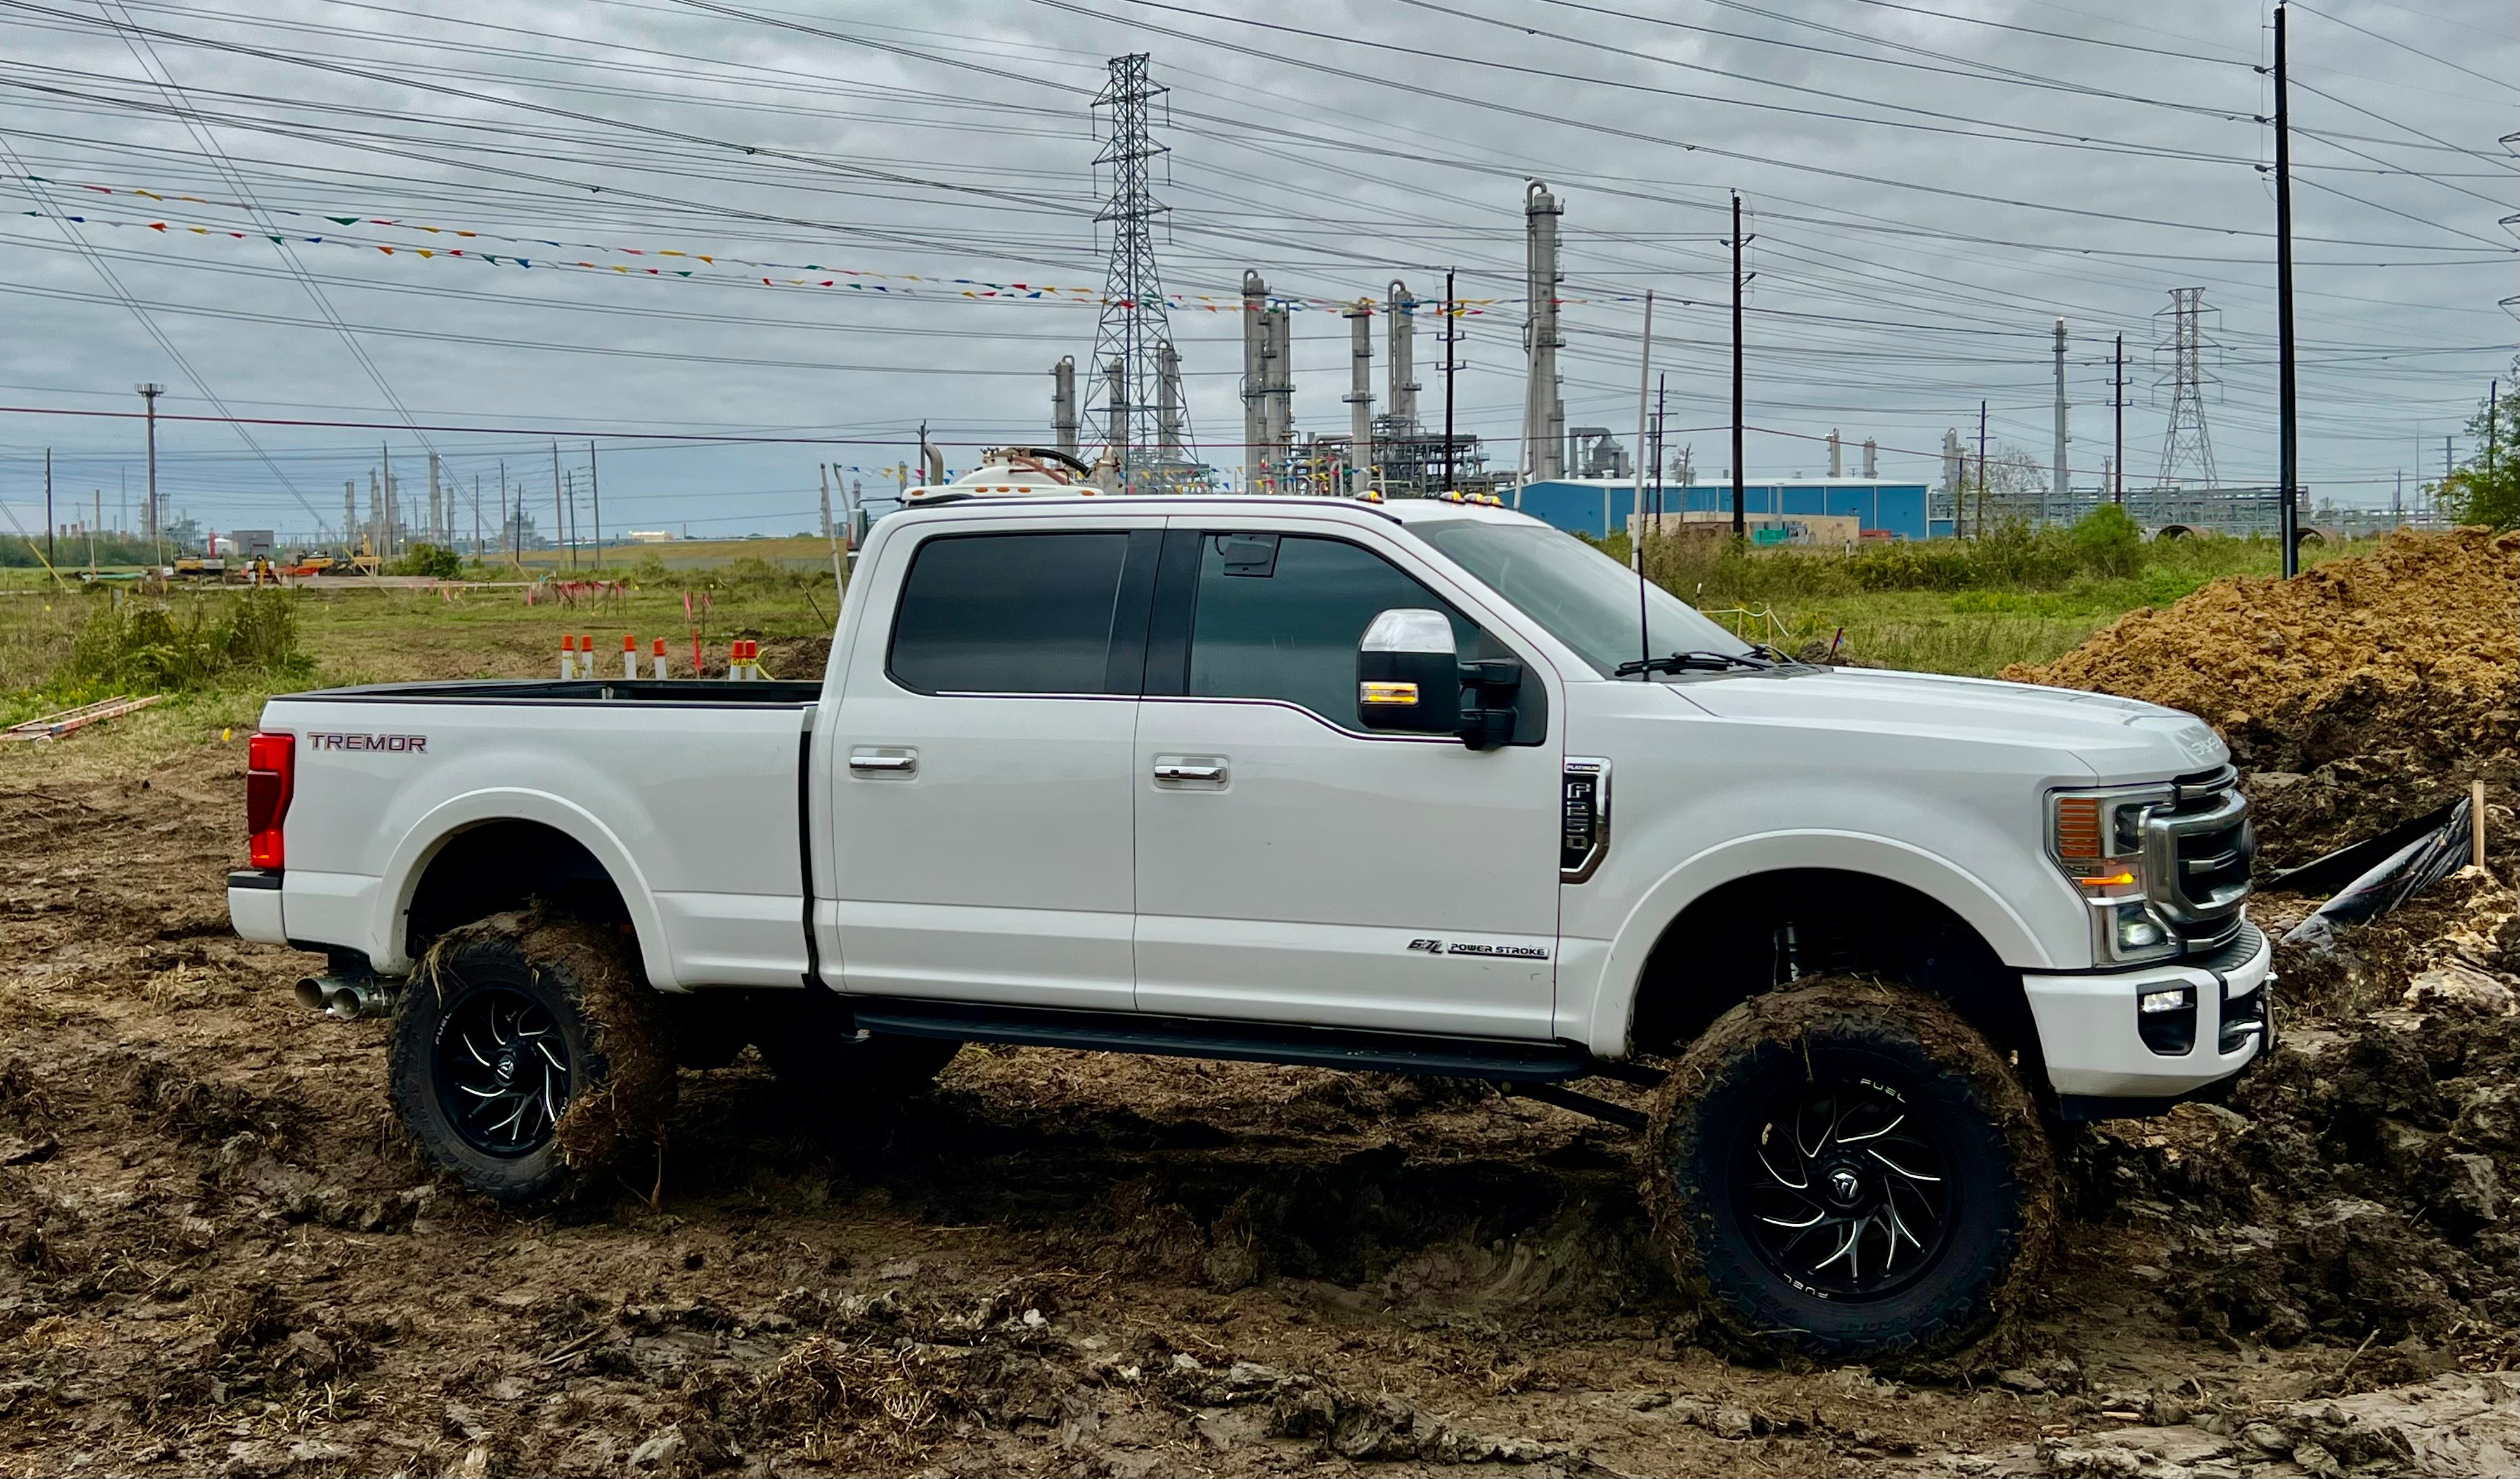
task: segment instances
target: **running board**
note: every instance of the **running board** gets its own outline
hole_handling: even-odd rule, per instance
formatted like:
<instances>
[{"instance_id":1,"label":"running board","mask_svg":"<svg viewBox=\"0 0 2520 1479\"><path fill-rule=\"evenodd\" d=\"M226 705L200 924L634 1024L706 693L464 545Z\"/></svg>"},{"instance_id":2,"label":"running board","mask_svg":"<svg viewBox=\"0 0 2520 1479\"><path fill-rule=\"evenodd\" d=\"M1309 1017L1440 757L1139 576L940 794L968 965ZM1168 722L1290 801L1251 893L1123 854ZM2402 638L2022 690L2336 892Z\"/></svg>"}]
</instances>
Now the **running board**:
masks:
<instances>
[{"instance_id":1,"label":"running board","mask_svg":"<svg viewBox=\"0 0 2520 1479\"><path fill-rule=\"evenodd\" d=\"M1603 1063L1577 1045L1424 1035L1150 1015L922 1002L882 1002L861 998L852 1002L855 1023L863 1030L900 1035L1136 1053L1266 1062L1528 1084L1550 1084L1609 1073L1626 1078L1632 1065Z\"/></svg>"}]
</instances>

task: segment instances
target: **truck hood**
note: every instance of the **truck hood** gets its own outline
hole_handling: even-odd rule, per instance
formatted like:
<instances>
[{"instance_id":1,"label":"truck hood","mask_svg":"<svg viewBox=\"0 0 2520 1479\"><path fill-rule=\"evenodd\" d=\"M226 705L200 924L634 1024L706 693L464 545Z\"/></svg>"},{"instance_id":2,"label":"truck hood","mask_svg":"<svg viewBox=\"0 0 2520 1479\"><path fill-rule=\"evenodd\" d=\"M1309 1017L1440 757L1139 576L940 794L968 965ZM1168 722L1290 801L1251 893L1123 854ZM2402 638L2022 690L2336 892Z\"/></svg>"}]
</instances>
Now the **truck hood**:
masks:
<instances>
[{"instance_id":1,"label":"truck hood","mask_svg":"<svg viewBox=\"0 0 2520 1479\"><path fill-rule=\"evenodd\" d=\"M1718 717L1870 734L1892 733L2065 751L2090 767L2100 784L2156 780L2219 767L2229 757L2225 743L2204 722L2182 711L2107 695L2004 682L1877 669L1797 669L1771 675L1722 675L1674 685L1691 703Z\"/></svg>"}]
</instances>

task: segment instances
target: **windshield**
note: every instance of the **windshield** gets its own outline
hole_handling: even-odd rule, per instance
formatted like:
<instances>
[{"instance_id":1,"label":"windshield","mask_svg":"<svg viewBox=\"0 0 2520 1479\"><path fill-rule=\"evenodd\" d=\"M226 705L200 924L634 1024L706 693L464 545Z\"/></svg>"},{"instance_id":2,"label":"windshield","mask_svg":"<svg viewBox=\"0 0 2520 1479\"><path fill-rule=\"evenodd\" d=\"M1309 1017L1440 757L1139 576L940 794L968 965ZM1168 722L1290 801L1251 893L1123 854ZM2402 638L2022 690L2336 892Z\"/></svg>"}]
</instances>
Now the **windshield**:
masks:
<instances>
[{"instance_id":1,"label":"windshield","mask_svg":"<svg viewBox=\"0 0 2520 1479\"><path fill-rule=\"evenodd\" d=\"M1643 585L1644 636L1640 638L1640 582L1634 573L1572 535L1542 525L1460 519L1411 523L1411 530L1539 623L1607 678L1620 664L1640 657L1698 650L1743 654L1750 647L1657 585Z\"/></svg>"}]
</instances>

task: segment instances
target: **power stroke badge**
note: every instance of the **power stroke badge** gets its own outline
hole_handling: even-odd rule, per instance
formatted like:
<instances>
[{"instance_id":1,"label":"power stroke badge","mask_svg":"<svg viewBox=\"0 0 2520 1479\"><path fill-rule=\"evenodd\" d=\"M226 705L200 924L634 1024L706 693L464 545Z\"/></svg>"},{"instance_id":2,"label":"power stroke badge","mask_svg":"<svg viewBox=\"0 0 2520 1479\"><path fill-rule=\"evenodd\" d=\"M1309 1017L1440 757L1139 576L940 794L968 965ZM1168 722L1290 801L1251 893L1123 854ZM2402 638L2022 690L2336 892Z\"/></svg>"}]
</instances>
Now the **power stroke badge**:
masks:
<instances>
[{"instance_id":1,"label":"power stroke badge","mask_svg":"<svg viewBox=\"0 0 2520 1479\"><path fill-rule=\"evenodd\" d=\"M1548 960L1551 953L1544 947L1474 942L1445 942L1438 939L1421 937L1411 940L1407 947L1408 951L1436 955L1449 955L1537 960Z\"/></svg>"}]
</instances>

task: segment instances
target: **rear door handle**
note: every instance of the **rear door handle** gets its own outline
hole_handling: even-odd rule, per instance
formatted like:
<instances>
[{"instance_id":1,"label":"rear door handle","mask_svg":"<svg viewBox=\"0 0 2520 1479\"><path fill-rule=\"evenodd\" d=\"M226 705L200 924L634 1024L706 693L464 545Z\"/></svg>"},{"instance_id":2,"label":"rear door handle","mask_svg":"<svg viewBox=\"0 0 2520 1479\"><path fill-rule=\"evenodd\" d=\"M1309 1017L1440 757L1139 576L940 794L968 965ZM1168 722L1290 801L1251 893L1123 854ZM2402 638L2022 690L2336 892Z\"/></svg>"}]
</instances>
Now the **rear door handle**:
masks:
<instances>
[{"instance_id":1,"label":"rear door handle","mask_svg":"<svg viewBox=\"0 0 2520 1479\"><path fill-rule=\"evenodd\" d=\"M918 765L916 751L857 751L850 754L847 763L852 774L868 776L899 775L916 776Z\"/></svg>"},{"instance_id":2,"label":"rear door handle","mask_svg":"<svg viewBox=\"0 0 2520 1479\"><path fill-rule=\"evenodd\" d=\"M1153 775L1158 782L1181 783L1223 783L1227 777L1227 766L1221 762L1212 763L1162 762L1155 765Z\"/></svg>"}]
</instances>

